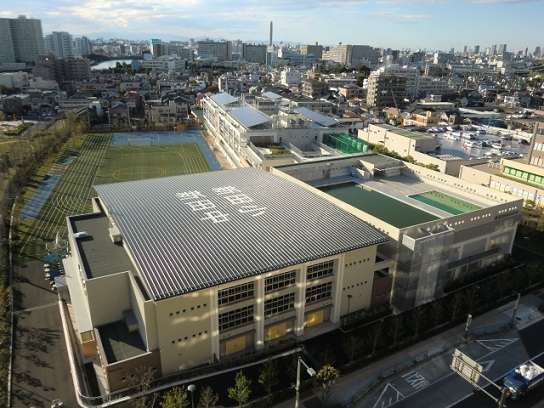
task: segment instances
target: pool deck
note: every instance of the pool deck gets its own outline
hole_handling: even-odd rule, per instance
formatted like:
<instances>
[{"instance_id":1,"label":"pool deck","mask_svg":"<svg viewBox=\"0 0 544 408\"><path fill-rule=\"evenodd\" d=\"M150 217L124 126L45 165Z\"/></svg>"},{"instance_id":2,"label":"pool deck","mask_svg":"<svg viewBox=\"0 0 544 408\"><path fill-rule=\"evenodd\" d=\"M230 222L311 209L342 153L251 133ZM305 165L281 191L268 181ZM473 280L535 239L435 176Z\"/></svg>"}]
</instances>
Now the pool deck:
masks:
<instances>
[{"instance_id":1,"label":"pool deck","mask_svg":"<svg viewBox=\"0 0 544 408\"><path fill-rule=\"evenodd\" d=\"M424 193L433 190L453 196L484 208L490 204L476 199L477 197L460 194L454 190L427 183L405 176L400 175L386 178L363 179L349 176L345 176L314 181L309 184L317 188L329 185L341 184L350 182L363 185L369 188L426 212L441 218L449 218L456 215L408 197L412 195Z\"/></svg>"}]
</instances>

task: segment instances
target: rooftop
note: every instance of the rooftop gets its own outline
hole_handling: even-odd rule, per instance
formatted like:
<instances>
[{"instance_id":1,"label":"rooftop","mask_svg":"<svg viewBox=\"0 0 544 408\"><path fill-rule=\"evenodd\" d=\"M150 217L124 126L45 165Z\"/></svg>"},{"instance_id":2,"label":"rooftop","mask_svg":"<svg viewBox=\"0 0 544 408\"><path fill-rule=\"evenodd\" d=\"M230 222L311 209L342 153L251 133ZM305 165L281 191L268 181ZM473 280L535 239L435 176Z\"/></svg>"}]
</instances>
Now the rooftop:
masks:
<instances>
[{"instance_id":1,"label":"rooftop","mask_svg":"<svg viewBox=\"0 0 544 408\"><path fill-rule=\"evenodd\" d=\"M254 169L237 169L211 173L203 173L95 186L101 200L112 216L123 237L124 247L131 253L139 271L153 298L158 299L185 293L256 275L387 241L387 237L363 221L302 184L277 175Z\"/></svg>"}]
</instances>

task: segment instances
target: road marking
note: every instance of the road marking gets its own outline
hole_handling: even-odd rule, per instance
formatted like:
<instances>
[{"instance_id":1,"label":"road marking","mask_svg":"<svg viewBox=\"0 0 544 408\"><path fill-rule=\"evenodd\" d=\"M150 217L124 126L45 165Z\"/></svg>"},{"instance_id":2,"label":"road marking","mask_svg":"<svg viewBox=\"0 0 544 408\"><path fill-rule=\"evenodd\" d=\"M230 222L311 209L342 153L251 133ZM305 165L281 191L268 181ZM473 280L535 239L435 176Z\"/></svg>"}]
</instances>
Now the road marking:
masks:
<instances>
[{"instance_id":1,"label":"road marking","mask_svg":"<svg viewBox=\"0 0 544 408\"><path fill-rule=\"evenodd\" d=\"M14 312L14 314L17 314L29 312L35 310L49 307L54 306L58 306L58 302L54 302L52 303L25 309L19 310Z\"/></svg>"},{"instance_id":2,"label":"road marking","mask_svg":"<svg viewBox=\"0 0 544 408\"><path fill-rule=\"evenodd\" d=\"M488 360L484 361L478 361L478 365L479 363L482 367L482 372L486 372L489 371L489 370L493 364L494 364L495 360Z\"/></svg>"},{"instance_id":3,"label":"road marking","mask_svg":"<svg viewBox=\"0 0 544 408\"><path fill-rule=\"evenodd\" d=\"M517 340L519 340L516 338L514 339L504 339L482 340L478 340L477 342L489 350L493 352L497 351L498 350L511 344Z\"/></svg>"},{"instance_id":4,"label":"road marking","mask_svg":"<svg viewBox=\"0 0 544 408\"><path fill-rule=\"evenodd\" d=\"M416 390L420 390L429 386L430 384L428 380L420 374L415 371L411 371L411 372L405 374L400 378L402 378Z\"/></svg>"},{"instance_id":5,"label":"road marking","mask_svg":"<svg viewBox=\"0 0 544 408\"><path fill-rule=\"evenodd\" d=\"M391 383L387 383L386 387L383 390L378 399L372 408L383 408L388 407L397 402L405 398L403 394L394 387Z\"/></svg>"}]
</instances>

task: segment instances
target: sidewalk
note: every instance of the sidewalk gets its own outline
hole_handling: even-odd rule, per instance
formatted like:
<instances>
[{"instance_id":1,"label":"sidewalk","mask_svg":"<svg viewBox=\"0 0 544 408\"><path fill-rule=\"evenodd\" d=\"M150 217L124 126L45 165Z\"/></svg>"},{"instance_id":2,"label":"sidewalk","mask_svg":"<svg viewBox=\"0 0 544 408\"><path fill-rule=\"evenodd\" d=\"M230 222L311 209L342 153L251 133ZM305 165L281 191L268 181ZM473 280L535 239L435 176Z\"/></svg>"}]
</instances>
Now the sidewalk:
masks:
<instances>
[{"instance_id":1,"label":"sidewalk","mask_svg":"<svg viewBox=\"0 0 544 408\"><path fill-rule=\"evenodd\" d=\"M475 338L464 339L465 324L461 324L440 334L409 347L397 353L373 363L359 370L341 377L335 390L328 402L329 405L339 404L345 406L373 380L384 371L422 353L427 352L429 357L424 361L428 361L432 358L445 353L451 353L455 345L472 342ZM516 310L517 322L516 330L530 325L544 317L537 308L544 303L543 290L522 297ZM471 329L476 330L487 327L510 323L513 315L515 302L513 301L504 306L474 318ZM300 394L300 407L312 408L321 406L316 401L317 396L311 391ZM291 399L275 406L279 408L291 408L295 406L294 399ZM352 407L362 406L366 396L361 396L359 403L352 403Z\"/></svg>"}]
</instances>

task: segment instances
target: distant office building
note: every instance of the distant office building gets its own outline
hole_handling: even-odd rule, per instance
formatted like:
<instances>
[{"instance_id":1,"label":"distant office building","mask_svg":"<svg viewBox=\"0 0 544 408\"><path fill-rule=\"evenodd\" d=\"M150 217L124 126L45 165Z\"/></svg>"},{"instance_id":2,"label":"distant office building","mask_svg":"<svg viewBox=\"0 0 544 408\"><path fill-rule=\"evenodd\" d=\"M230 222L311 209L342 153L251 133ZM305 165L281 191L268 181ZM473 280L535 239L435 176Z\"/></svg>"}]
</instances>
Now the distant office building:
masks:
<instances>
[{"instance_id":1,"label":"distant office building","mask_svg":"<svg viewBox=\"0 0 544 408\"><path fill-rule=\"evenodd\" d=\"M465 55L468 51L468 46L465 45L463 48L463 52Z\"/></svg>"},{"instance_id":2,"label":"distant office building","mask_svg":"<svg viewBox=\"0 0 544 408\"><path fill-rule=\"evenodd\" d=\"M340 44L331 48L327 51L324 51L322 57L325 60L331 60L340 64L347 65L370 64L374 64L378 61L379 53L377 49L366 45L358 45Z\"/></svg>"},{"instance_id":3,"label":"distant office building","mask_svg":"<svg viewBox=\"0 0 544 408\"><path fill-rule=\"evenodd\" d=\"M53 32L45 36L45 53L52 53L59 58L70 59L76 57L76 53L72 37L68 32Z\"/></svg>"},{"instance_id":4,"label":"distant office building","mask_svg":"<svg viewBox=\"0 0 544 408\"><path fill-rule=\"evenodd\" d=\"M473 48L473 54L479 54L480 50L480 46L479 45L475 45Z\"/></svg>"},{"instance_id":5,"label":"distant office building","mask_svg":"<svg viewBox=\"0 0 544 408\"><path fill-rule=\"evenodd\" d=\"M541 48L540 46L536 46L534 51L533 56L538 57L540 57L542 55Z\"/></svg>"},{"instance_id":6,"label":"distant office building","mask_svg":"<svg viewBox=\"0 0 544 408\"><path fill-rule=\"evenodd\" d=\"M92 52L92 46L91 42L87 37L83 36L80 38L76 38L74 42L75 48L76 53L80 56L84 57L91 54Z\"/></svg>"},{"instance_id":7,"label":"distant office building","mask_svg":"<svg viewBox=\"0 0 544 408\"><path fill-rule=\"evenodd\" d=\"M197 45L198 53L198 57L201 59L215 58L218 61L223 61L232 60L232 41L223 41L219 42L208 40L204 40L202 41L198 41Z\"/></svg>"},{"instance_id":8,"label":"distant office building","mask_svg":"<svg viewBox=\"0 0 544 408\"><path fill-rule=\"evenodd\" d=\"M161 42L163 41L159 39L151 39L150 42L150 50L153 56L153 58L159 58L159 57L164 55L168 55L167 48L168 50L168 45Z\"/></svg>"},{"instance_id":9,"label":"distant office building","mask_svg":"<svg viewBox=\"0 0 544 408\"><path fill-rule=\"evenodd\" d=\"M261 64L265 64L266 60L267 46L263 44L259 45L247 44L242 44L242 59L248 62L252 62Z\"/></svg>"},{"instance_id":10,"label":"distant office building","mask_svg":"<svg viewBox=\"0 0 544 408\"><path fill-rule=\"evenodd\" d=\"M36 60L38 56L44 53L44 45L41 20L35 19L27 19L26 16L20 16L16 19L0 18L0 62L5 63L13 63L17 62L29 64L33 64Z\"/></svg>"},{"instance_id":11,"label":"distant office building","mask_svg":"<svg viewBox=\"0 0 544 408\"><path fill-rule=\"evenodd\" d=\"M269 41L269 46L272 46L273 42L273 23L271 20L270 24Z\"/></svg>"},{"instance_id":12,"label":"distant office building","mask_svg":"<svg viewBox=\"0 0 544 408\"><path fill-rule=\"evenodd\" d=\"M300 53L304 55L311 55L318 59L322 59L323 50L323 46L316 43L315 45L302 45L300 48Z\"/></svg>"},{"instance_id":13,"label":"distant office building","mask_svg":"<svg viewBox=\"0 0 544 408\"><path fill-rule=\"evenodd\" d=\"M498 48L498 55L503 56L506 54L507 50L507 44L500 44Z\"/></svg>"}]
</instances>

